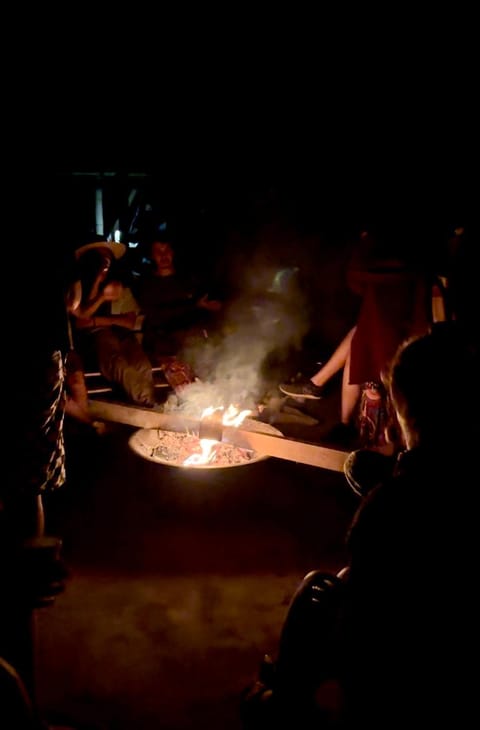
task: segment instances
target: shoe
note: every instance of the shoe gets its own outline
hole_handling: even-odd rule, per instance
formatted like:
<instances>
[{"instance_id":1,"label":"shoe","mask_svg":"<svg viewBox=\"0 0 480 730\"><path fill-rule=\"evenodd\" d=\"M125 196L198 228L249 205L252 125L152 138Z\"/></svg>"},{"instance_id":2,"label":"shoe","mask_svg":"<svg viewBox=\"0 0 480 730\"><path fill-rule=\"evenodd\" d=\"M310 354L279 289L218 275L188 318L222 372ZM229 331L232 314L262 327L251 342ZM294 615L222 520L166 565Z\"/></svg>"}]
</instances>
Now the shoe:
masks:
<instances>
[{"instance_id":1,"label":"shoe","mask_svg":"<svg viewBox=\"0 0 480 730\"><path fill-rule=\"evenodd\" d=\"M289 384L284 383L279 385L280 391L286 395L294 398L311 399L317 400L323 398L323 388L315 385L310 379L302 382Z\"/></svg>"}]
</instances>

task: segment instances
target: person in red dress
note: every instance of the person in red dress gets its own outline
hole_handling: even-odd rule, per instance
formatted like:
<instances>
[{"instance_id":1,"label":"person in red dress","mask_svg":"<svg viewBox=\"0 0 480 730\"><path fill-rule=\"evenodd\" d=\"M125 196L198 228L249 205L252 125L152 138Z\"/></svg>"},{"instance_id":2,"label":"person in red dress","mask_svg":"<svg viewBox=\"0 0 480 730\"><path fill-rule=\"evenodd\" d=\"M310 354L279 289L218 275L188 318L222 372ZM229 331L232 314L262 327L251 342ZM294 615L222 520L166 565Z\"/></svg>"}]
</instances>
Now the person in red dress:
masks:
<instances>
[{"instance_id":1,"label":"person in red dress","mask_svg":"<svg viewBox=\"0 0 480 730\"><path fill-rule=\"evenodd\" d=\"M280 384L280 390L292 398L322 399L325 384L343 368L340 421L328 436L331 440L343 442L347 445L357 437L359 428L363 431L363 440L370 444L384 446L382 420L368 413L368 398L373 411L378 409L381 392L381 375L402 342L409 337L427 332L430 322L428 278L407 253L412 245L411 235L400 230L383 231L377 228L361 232L359 245L351 260L347 273L347 284L362 299L356 325L349 331L327 362L308 381L294 384ZM359 408L364 412L364 423L357 427L354 422ZM363 392L365 403L360 404Z\"/></svg>"}]
</instances>

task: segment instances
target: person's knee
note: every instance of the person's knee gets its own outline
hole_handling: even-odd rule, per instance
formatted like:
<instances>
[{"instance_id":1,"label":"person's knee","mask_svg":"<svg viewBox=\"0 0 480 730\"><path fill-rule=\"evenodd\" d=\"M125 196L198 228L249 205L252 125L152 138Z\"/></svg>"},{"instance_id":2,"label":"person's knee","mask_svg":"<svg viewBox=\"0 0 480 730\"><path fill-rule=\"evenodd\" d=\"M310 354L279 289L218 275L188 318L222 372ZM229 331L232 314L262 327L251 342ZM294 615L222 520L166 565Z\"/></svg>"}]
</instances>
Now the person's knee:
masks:
<instances>
[{"instance_id":1,"label":"person's knee","mask_svg":"<svg viewBox=\"0 0 480 730\"><path fill-rule=\"evenodd\" d=\"M103 357L99 359L99 366L103 375L108 378L121 372L126 368L128 364L125 358L121 352L117 351L112 353L107 357Z\"/></svg>"},{"instance_id":2,"label":"person's knee","mask_svg":"<svg viewBox=\"0 0 480 730\"><path fill-rule=\"evenodd\" d=\"M302 582L302 583L307 584L313 583L319 580L324 576L325 576L325 572L324 571L316 570L312 570L303 577Z\"/></svg>"},{"instance_id":3,"label":"person's knee","mask_svg":"<svg viewBox=\"0 0 480 730\"><path fill-rule=\"evenodd\" d=\"M323 596L331 594L332 590L342 583L342 580L334 574L319 570L312 570L303 579L298 587L292 600L291 607L306 603L311 604L323 600Z\"/></svg>"},{"instance_id":4,"label":"person's knee","mask_svg":"<svg viewBox=\"0 0 480 730\"><path fill-rule=\"evenodd\" d=\"M302 584L307 585L323 584L326 582L335 582L336 577L335 574L326 573L325 571L317 570L312 570L303 577Z\"/></svg>"},{"instance_id":5,"label":"person's knee","mask_svg":"<svg viewBox=\"0 0 480 730\"><path fill-rule=\"evenodd\" d=\"M360 449L350 453L347 457L344 464L344 473L348 483L353 490L358 496L362 497L391 476L396 462L396 455L388 456L372 450L364 449Z\"/></svg>"}]
</instances>

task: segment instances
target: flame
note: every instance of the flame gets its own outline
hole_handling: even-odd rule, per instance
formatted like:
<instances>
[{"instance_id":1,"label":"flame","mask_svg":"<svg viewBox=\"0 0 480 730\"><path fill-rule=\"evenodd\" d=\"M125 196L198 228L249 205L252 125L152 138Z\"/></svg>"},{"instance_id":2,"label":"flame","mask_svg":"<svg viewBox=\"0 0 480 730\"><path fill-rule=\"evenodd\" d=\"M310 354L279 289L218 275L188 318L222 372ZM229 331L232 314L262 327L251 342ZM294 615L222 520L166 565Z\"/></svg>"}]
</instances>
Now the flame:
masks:
<instances>
[{"instance_id":1,"label":"flame","mask_svg":"<svg viewBox=\"0 0 480 730\"><path fill-rule=\"evenodd\" d=\"M202 419L211 416L215 412L223 410L223 406L222 406L215 407L209 406L202 411L200 418Z\"/></svg>"},{"instance_id":2,"label":"flame","mask_svg":"<svg viewBox=\"0 0 480 730\"><path fill-rule=\"evenodd\" d=\"M246 409L240 411L237 407L231 404L226 409L222 406L214 407L210 406L202 410L201 419L209 417L219 411L223 411L222 422L223 425L238 427L248 415L250 415L253 411Z\"/></svg>"},{"instance_id":3,"label":"flame","mask_svg":"<svg viewBox=\"0 0 480 730\"><path fill-rule=\"evenodd\" d=\"M215 440L209 439L200 439L199 443L202 451L201 454L193 454L183 461L183 465L187 466L203 464L208 464L214 459L215 455L214 446L219 442Z\"/></svg>"},{"instance_id":4,"label":"flame","mask_svg":"<svg viewBox=\"0 0 480 730\"><path fill-rule=\"evenodd\" d=\"M210 417L215 413L219 411L223 412L222 419L222 425L238 427L252 411L245 409L241 411L231 403L226 410L223 406L214 407L210 406L204 409L201 415L201 419ZM201 454L193 454L183 461L183 465L186 466L198 465L211 463L215 458L215 445L221 442L211 439L200 439Z\"/></svg>"},{"instance_id":5,"label":"flame","mask_svg":"<svg viewBox=\"0 0 480 730\"><path fill-rule=\"evenodd\" d=\"M230 404L223 415L222 420L223 425L238 427L248 415L249 415L253 412L250 410L244 410L240 411L234 406Z\"/></svg>"}]
</instances>

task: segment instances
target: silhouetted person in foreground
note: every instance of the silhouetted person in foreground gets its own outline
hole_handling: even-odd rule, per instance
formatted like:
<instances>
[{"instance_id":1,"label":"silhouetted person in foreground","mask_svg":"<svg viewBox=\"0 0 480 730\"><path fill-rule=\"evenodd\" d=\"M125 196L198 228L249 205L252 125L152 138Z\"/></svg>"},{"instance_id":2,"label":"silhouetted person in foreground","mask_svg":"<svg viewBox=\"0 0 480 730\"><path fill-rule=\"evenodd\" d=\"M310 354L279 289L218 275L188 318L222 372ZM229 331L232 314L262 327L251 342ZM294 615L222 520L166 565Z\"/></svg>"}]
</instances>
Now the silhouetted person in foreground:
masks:
<instances>
[{"instance_id":1,"label":"silhouetted person in foreground","mask_svg":"<svg viewBox=\"0 0 480 730\"><path fill-rule=\"evenodd\" d=\"M258 684L243 707L244 728L336 728L470 727L477 712L471 667L478 654L477 638L478 606L475 581L478 546L474 492L477 479L473 455L478 447L478 394L470 394L468 405L464 402L462 383L472 383L478 364L478 355L454 322L436 327L431 333L400 346L389 371L388 389L403 435L405 450L400 454L393 476L372 490L362 502L348 535L349 563L341 578L314 572L306 577L294 597L283 629L277 662L269 668L269 681Z\"/></svg>"},{"instance_id":2,"label":"silhouetted person in foreground","mask_svg":"<svg viewBox=\"0 0 480 730\"><path fill-rule=\"evenodd\" d=\"M4 330L8 367L4 399L5 428L3 432L4 465L0 491L0 588L2 597L0 603L0 726L29 728L31 720L41 725L36 709L33 654L32 617L35 608L50 605L64 586L65 570L59 555L61 542L56 535L48 535L48 510L44 510L44 499L53 498L57 490L63 487L66 478L63 430L66 397L65 390L65 356L68 349L68 336L63 287L64 259L51 234L32 239L24 236L21 261L13 259L18 250L8 251L3 263L5 272L17 281L17 288L22 296L22 307L10 314ZM33 225L37 220L32 211L28 211Z\"/></svg>"}]
</instances>

